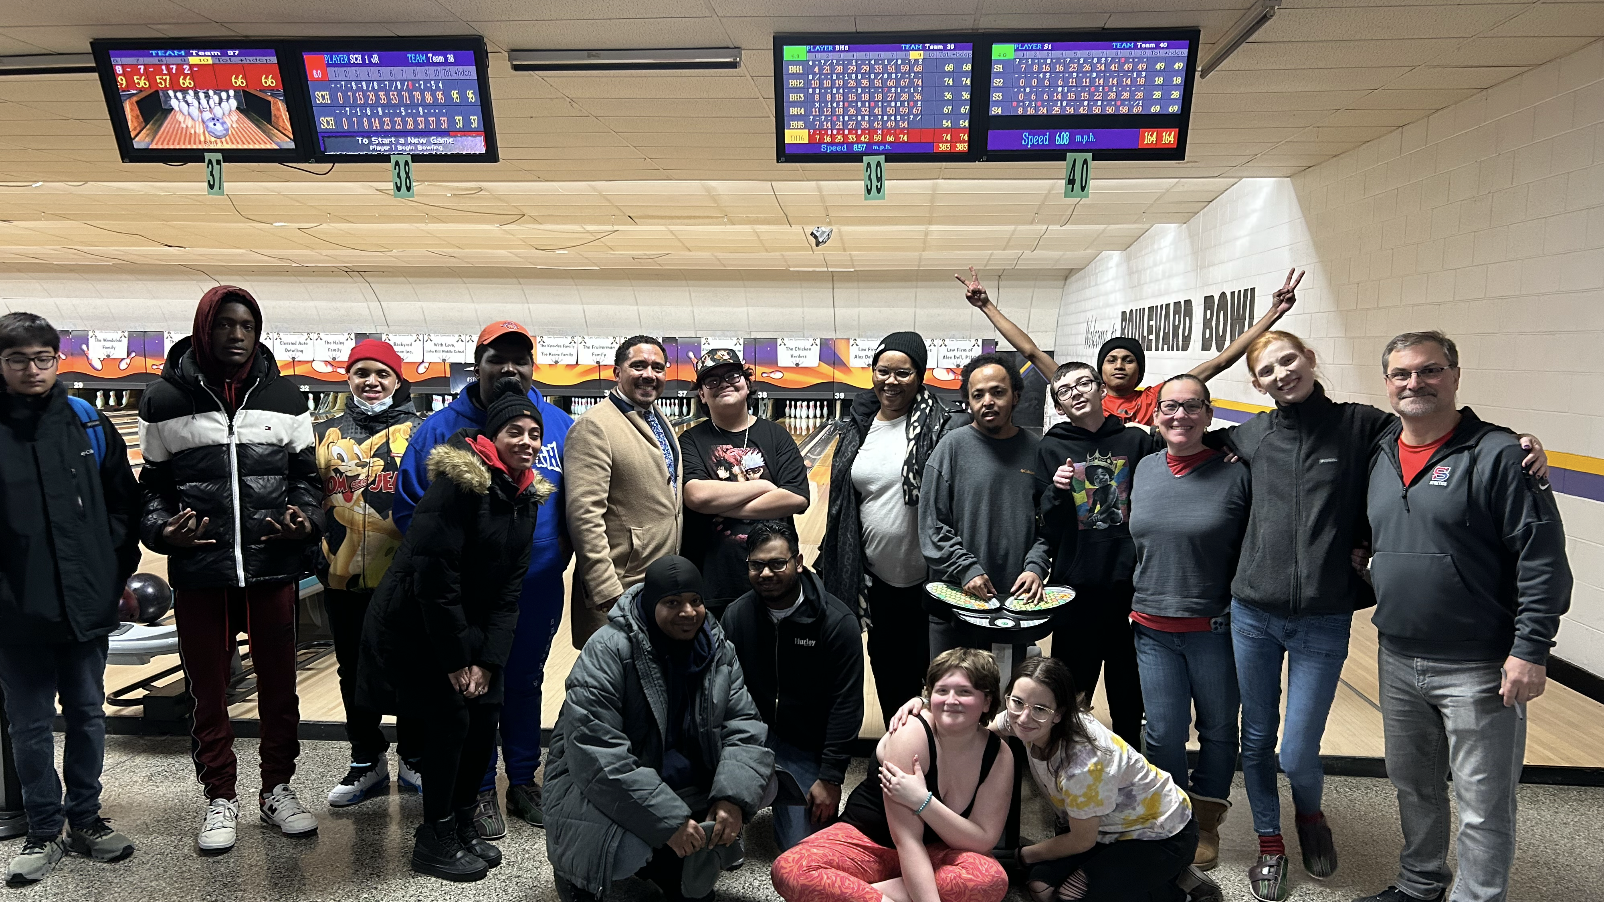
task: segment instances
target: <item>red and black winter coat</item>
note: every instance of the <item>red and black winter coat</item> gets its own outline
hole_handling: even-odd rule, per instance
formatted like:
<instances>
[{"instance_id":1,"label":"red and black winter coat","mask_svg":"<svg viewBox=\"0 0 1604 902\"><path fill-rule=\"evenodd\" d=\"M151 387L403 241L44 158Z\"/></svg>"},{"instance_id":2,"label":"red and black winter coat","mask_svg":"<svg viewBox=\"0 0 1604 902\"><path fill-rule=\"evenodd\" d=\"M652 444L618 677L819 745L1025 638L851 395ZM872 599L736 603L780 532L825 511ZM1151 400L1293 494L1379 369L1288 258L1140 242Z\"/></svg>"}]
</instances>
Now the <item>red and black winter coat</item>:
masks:
<instances>
[{"instance_id":1,"label":"red and black winter coat","mask_svg":"<svg viewBox=\"0 0 1604 902\"><path fill-rule=\"evenodd\" d=\"M304 394L280 375L272 351L260 344L239 394L239 409L230 415L217 388L205 381L186 337L170 349L160 381L148 388L140 401L139 425L144 464L140 480L144 495L140 534L149 549L168 556L169 583L181 589L296 581L302 576L307 546L321 535L323 493L315 460L312 423ZM169 519L187 507L210 521L202 537L216 544L179 549L162 540L162 532ZM287 506L296 505L313 524L312 534L304 541L269 541L269 517L282 526Z\"/></svg>"}]
</instances>

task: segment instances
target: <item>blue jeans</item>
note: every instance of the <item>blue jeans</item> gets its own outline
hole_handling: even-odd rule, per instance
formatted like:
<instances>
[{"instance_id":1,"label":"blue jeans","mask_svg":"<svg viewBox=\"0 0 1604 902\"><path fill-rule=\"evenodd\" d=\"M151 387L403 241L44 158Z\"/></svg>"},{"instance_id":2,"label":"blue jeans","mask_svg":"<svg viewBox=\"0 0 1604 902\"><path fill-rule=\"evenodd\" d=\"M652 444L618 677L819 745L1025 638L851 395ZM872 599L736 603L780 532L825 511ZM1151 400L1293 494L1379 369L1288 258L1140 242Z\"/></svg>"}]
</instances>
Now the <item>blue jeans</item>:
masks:
<instances>
[{"instance_id":1,"label":"blue jeans","mask_svg":"<svg viewBox=\"0 0 1604 902\"><path fill-rule=\"evenodd\" d=\"M504 670L505 692L500 718L500 743L509 786L532 784L541 758L542 682L551 645L561 620L564 600L562 572L536 572L532 569L526 578L520 598L519 616L510 653ZM498 756L494 748L480 791L495 788Z\"/></svg>"},{"instance_id":2,"label":"blue jeans","mask_svg":"<svg viewBox=\"0 0 1604 902\"><path fill-rule=\"evenodd\" d=\"M1397 655L1383 648L1379 653L1379 673L1388 775L1396 788L1404 840L1396 886L1416 898L1431 898L1453 884L1452 902L1504 902L1516 845L1516 791L1523 765L1527 705L1504 706L1500 691L1503 662L1459 662L1430 660ZM1449 774L1459 807L1458 846L1459 875L1456 881L1446 862L1450 837Z\"/></svg>"},{"instance_id":3,"label":"blue jeans","mask_svg":"<svg viewBox=\"0 0 1604 902\"><path fill-rule=\"evenodd\" d=\"M1154 764L1170 774L1179 788L1208 798L1224 800L1228 797L1238 754L1238 717L1241 704L1228 616L1213 618L1210 631L1174 633L1155 630L1138 623L1132 625L1146 716L1145 755ZM1200 746L1198 766L1189 776L1186 746L1195 702Z\"/></svg>"},{"instance_id":4,"label":"blue jeans","mask_svg":"<svg viewBox=\"0 0 1604 902\"><path fill-rule=\"evenodd\" d=\"M1281 833L1277 772L1276 740L1280 722L1281 678L1284 659L1287 673L1286 723L1281 738L1279 765L1290 781L1295 811L1307 815L1321 811L1323 784L1320 743L1348 651L1352 614L1283 616L1234 600L1231 613L1234 649L1242 706L1242 766L1256 834L1267 836Z\"/></svg>"},{"instance_id":5,"label":"blue jeans","mask_svg":"<svg viewBox=\"0 0 1604 902\"><path fill-rule=\"evenodd\" d=\"M61 833L65 821L77 826L91 825L100 815L101 777L105 750L104 677L108 651L107 637L88 641L0 646L0 680L22 797L31 836L53 837ZM58 693L65 725L63 771L66 787L64 806L62 781L56 773L52 726Z\"/></svg>"},{"instance_id":6,"label":"blue jeans","mask_svg":"<svg viewBox=\"0 0 1604 902\"><path fill-rule=\"evenodd\" d=\"M807 805L784 805L776 804L772 807L774 840L779 851L784 852L818 830L828 826L828 822L815 825L811 821ZM792 775L805 795L819 778L820 762L818 755L777 739L771 733L768 744L775 754L775 766Z\"/></svg>"}]
</instances>

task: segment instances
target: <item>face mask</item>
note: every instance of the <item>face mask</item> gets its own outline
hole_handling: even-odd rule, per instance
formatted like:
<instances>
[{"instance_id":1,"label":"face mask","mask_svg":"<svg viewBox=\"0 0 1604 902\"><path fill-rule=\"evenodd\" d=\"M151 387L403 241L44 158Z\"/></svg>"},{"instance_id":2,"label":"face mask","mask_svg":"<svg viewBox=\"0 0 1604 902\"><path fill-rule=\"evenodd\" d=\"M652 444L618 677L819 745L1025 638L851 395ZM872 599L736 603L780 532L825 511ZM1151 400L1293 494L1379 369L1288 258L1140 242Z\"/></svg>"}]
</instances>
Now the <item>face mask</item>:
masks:
<instances>
[{"instance_id":1,"label":"face mask","mask_svg":"<svg viewBox=\"0 0 1604 902\"><path fill-rule=\"evenodd\" d=\"M391 407L394 399L393 395L377 402L369 403L353 393L349 398L353 406L362 413L370 415L376 414L386 410Z\"/></svg>"}]
</instances>

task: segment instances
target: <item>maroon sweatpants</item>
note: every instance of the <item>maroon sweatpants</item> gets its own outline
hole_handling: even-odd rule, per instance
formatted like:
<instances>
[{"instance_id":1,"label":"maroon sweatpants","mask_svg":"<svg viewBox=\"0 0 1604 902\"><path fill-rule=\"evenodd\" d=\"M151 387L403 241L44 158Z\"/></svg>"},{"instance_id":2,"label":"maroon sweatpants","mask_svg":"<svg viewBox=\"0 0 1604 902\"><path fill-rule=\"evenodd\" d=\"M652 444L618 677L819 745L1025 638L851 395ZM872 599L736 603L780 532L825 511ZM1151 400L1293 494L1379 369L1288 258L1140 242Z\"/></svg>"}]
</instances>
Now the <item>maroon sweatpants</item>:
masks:
<instances>
[{"instance_id":1,"label":"maroon sweatpants","mask_svg":"<svg viewBox=\"0 0 1604 902\"><path fill-rule=\"evenodd\" d=\"M297 586L292 582L248 586L175 590L175 612L182 664L194 702L192 742L198 777L209 799L236 799L237 763L232 746L234 735L228 712L227 694L232 656L239 632L248 634L257 688L262 786L269 790L292 779L299 750L297 733L299 720L295 665L296 610Z\"/></svg>"}]
</instances>

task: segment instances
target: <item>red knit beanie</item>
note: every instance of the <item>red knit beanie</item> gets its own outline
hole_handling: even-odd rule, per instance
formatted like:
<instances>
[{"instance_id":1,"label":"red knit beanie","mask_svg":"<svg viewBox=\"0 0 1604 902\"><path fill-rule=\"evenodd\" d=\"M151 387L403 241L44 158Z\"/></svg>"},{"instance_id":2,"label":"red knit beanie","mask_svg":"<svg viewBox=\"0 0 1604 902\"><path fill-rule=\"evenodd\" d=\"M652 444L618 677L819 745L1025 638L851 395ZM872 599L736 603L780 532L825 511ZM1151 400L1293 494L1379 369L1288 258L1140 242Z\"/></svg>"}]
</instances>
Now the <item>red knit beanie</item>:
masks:
<instances>
[{"instance_id":1,"label":"red knit beanie","mask_svg":"<svg viewBox=\"0 0 1604 902\"><path fill-rule=\"evenodd\" d=\"M350 352L347 364L348 368L361 360L373 360L391 369L398 378L402 377L403 361L390 343L381 340L369 339L356 344Z\"/></svg>"}]
</instances>

